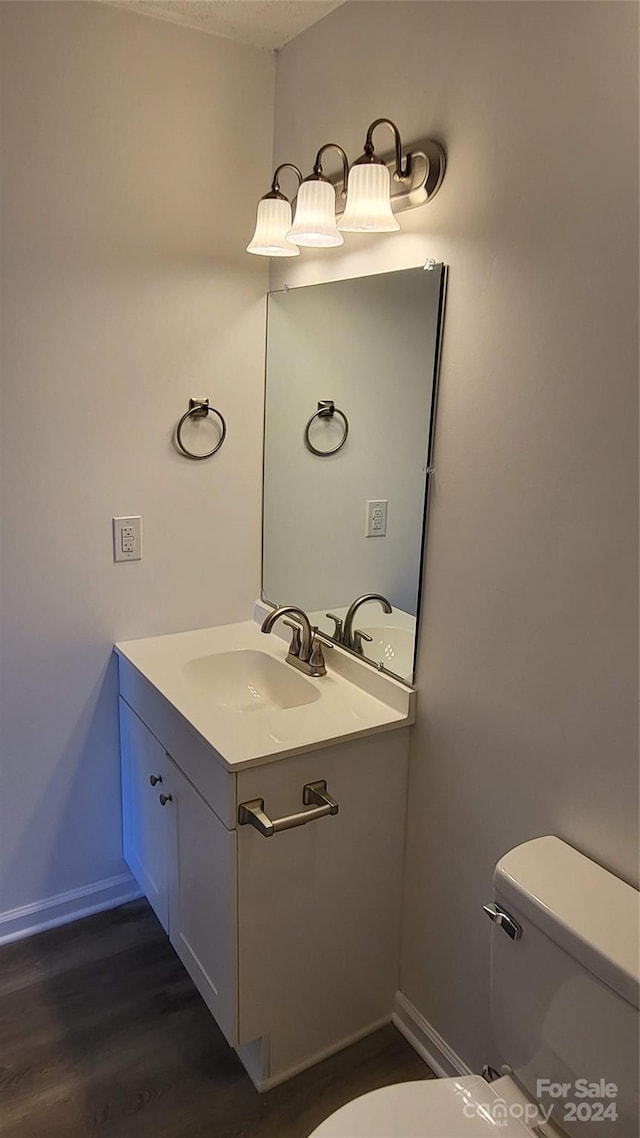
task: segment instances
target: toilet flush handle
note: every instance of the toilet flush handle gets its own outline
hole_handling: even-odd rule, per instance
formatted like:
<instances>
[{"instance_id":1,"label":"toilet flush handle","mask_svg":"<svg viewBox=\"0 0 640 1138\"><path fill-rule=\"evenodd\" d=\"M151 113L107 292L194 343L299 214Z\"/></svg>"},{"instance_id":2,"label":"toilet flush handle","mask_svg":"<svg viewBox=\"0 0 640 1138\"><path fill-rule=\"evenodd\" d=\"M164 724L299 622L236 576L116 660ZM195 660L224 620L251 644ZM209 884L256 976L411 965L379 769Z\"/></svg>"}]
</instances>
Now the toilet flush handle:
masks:
<instances>
[{"instance_id":1,"label":"toilet flush handle","mask_svg":"<svg viewBox=\"0 0 640 1138\"><path fill-rule=\"evenodd\" d=\"M518 922L507 912L495 903L491 903L483 906L484 912L488 915L491 920L502 928L512 940L519 940L522 936L522 929Z\"/></svg>"}]
</instances>

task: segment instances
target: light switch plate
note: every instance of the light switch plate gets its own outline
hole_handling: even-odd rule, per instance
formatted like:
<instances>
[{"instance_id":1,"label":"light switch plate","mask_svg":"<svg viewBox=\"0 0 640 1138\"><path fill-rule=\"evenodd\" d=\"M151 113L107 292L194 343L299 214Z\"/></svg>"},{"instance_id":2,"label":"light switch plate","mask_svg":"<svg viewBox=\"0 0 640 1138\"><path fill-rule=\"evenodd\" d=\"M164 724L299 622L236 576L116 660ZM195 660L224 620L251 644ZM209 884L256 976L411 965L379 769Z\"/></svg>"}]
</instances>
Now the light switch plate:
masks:
<instances>
[{"instance_id":1,"label":"light switch plate","mask_svg":"<svg viewBox=\"0 0 640 1138\"><path fill-rule=\"evenodd\" d=\"M114 562L142 560L141 537L141 517L113 517L113 550Z\"/></svg>"}]
</instances>

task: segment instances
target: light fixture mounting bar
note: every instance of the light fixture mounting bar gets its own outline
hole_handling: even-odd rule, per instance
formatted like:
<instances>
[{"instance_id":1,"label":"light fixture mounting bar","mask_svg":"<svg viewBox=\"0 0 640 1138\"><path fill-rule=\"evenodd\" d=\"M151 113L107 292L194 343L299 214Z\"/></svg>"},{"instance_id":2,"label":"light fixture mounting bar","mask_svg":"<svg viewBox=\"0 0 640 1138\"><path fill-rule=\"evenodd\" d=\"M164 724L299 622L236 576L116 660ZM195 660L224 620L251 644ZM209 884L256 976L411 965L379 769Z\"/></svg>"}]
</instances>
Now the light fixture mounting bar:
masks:
<instances>
[{"instance_id":1,"label":"light fixture mounting bar","mask_svg":"<svg viewBox=\"0 0 640 1138\"><path fill-rule=\"evenodd\" d=\"M392 183L391 201L392 209L395 214L424 204L432 199L440 187L445 173L446 159L445 152L441 144L432 139L424 139L413 144L405 150L405 161L409 159L408 165L410 171L408 179L399 182L394 179L397 160L396 149L380 154L381 159L390 171ZM344 211L345 189L342 176L338 174L329 178L336 189L336 212L339 217Z\"/></svg>"}]
</instances>

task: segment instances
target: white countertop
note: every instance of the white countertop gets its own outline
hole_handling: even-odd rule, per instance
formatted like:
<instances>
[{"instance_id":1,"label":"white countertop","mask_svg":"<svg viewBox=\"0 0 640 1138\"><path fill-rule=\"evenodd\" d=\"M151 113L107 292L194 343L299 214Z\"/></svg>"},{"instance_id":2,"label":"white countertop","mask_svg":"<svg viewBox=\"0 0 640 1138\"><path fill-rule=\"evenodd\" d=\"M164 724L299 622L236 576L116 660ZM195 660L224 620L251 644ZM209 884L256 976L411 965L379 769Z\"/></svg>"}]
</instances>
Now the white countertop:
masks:
<instances>
[{"instance_id":1,"label":"white countertop","mask_svg":"<svg viewBox=\"0 0 640 1138\"><path fill-rule=\"evenodd\" d=\"M216 705L203 686L194 684L190 677L194 661L220 653L248 651L265 653L284 663L288 645L279 636L262 634L257 622L250 620L228 625L118 643L115 647L118 655L129 662L176 710L217 753L230 770L304 752L328 745L411 724L414 718L415 692L338 649L326 650L327 676L316 679L304 675L304 682L313 685L319 695L314 701L301 706L282 708L266 707L246 713L226 709Z\"/></svg>"}]
</instances>

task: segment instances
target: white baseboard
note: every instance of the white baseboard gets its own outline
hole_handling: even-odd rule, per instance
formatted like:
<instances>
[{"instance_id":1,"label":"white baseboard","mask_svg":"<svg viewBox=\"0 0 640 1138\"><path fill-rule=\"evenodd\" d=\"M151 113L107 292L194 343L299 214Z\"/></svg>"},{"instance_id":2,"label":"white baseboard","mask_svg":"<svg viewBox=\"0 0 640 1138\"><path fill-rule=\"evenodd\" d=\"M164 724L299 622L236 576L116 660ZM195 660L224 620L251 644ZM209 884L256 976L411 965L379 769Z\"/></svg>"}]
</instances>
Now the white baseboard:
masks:
<instances>
[{"instance_id":1,"label":"white baseboard","mask_svg":"<svg viewBox=\"0 0 640 1138\"><path fill-rule=\"evenodd\" d=\"M438 1077L466 1076L474 1073L470 1069L432 1026L401 992L397 992L392 1019L394 1024Z\"/></svg>"},{"instance_id":2,"label":"white baseboard","mask_svg":"<svg viewBox=\"0 0 640 1138\"><path fill-rule=\"evenodd\" d=\"M265 1093L325 1059L348 1047L390 1023L390 1016L386 1015L354 1033L324 1048L274 1075L263 1076L259 1071L255 1061L258 1052L252 1051L253 1045L235 1048L257 1090L261 1093ZM261 1053L263 1064L268 1054L268 1038L254 1042L261 1044L262 1049Z\"/></svg>"},{"instance_id":3,"label":"white baseboard","mask_svg":"<svg viewBox=\"0 0 640 1138\"><path fill-rule=\"evenodd\" d=\"M131 875L127 873L113 877L52 897L11 910L0 914L0 945L24 938L98 912L110 909L142 896L141 890Z\"/></svg>"}]
</instances>

